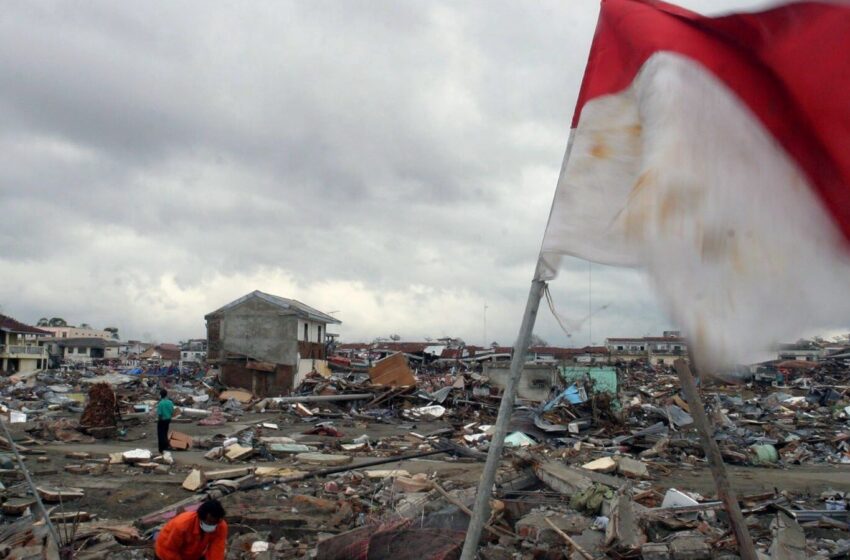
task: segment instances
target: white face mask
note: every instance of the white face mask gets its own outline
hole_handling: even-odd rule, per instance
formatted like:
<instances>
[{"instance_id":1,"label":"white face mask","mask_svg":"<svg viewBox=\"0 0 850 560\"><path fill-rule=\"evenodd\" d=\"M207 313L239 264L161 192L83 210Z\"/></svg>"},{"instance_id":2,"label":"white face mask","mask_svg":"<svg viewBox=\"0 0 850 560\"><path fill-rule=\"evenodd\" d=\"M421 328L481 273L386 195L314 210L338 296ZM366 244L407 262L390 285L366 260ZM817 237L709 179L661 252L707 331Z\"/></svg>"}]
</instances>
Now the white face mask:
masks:
<instances>
[{"instance_id":1,"label":"white face mask","mask_svg":"<svg viewBox=\"0 0 850 560\"><path fill-rule=\"evenodd\" d=\"M207 533L211 533L215 531L217 526L217 524L212 524L212 525L204 523L202 520L200 523L200 527L203 532Z\"/></svg>"}]
</instances>

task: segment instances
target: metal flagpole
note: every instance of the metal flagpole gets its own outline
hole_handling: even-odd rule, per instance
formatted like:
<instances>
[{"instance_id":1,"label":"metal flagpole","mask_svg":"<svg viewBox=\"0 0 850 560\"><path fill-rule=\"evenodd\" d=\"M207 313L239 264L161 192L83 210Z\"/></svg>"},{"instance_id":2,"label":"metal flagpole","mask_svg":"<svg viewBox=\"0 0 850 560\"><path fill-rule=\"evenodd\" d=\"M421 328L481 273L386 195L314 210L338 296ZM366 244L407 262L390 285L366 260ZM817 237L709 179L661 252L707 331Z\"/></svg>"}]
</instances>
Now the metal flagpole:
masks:
<instances>
[{"instance_id":1,"label":"metal flagpole","mask_svg":"<svg viewBox=\"0 0 850 560\"><path fill-rule=\"evenodd\" d=\"M687 400L693 420L701 439L703 447L715 484L718 496L723 503L738 544L740 556L744 560L758 560L758 555L739 505L736 494L729 481L722 455L714 438L714 429L707 416L688 364L680 357L674 364L683 391ZM691 364L696 364L691 353L690 360Z\"/></svg>"},{"instance_id":2,"label":"metal flagpole","mask_svg":"<svg viewBox=\"0 0 850 560\"><path fill-rule=\"evenodd\" d=\"M501 399L499 410L484 469L477 491L474 507L470 520L460 560L473 560L476 554L483 527L490 514L489 502L497 468L500 462L504 442L513 409L518 383L521 376L536 319L540 301L547 282L535 278L532 282L521 326L513 350L510 376Z\"/></svg>"}]
</instances>

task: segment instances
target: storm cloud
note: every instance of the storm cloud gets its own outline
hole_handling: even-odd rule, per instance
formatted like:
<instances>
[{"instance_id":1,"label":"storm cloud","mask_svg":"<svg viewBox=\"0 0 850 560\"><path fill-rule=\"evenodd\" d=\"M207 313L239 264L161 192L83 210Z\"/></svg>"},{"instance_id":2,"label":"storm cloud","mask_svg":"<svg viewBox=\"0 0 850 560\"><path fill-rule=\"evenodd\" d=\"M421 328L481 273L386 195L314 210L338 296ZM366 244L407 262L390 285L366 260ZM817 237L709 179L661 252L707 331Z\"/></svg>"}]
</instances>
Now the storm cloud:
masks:
<instances>
[{"instance_id":1,"label":"storm cloud","mask_svg":"<svg viewBox=\"0 0 850 560\"><path fill-rule=\"evenodd\" d=\"M303 301L340 317L343 340L362 340L396 333L408 339L454 335L476 344L486 340L509 344L515 335L548 214L598 10L594 0L564 2L156 2L8 2L0 20L0 311L27 322L59 315L70 322L119 327L124 338L145 336L169 342L204 335L203 315L254 288ZM576 331L568 338L544 310L537 331L553 344L580 345L617 335L641 335L670 327L641 272L608 268L572 260L551 288L557 305ZM690 8L753 8L758 1L687 1Z\"/></svg>"}]
</instances>

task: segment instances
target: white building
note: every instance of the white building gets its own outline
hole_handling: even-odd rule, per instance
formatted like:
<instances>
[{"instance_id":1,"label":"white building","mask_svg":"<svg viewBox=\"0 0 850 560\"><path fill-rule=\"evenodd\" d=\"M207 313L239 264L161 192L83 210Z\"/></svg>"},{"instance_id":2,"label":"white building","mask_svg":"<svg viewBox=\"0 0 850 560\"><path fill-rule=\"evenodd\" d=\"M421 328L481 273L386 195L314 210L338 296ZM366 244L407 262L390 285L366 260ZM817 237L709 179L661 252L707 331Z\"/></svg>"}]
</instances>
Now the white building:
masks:
<instances>
[{"instance_id":1,"label":"white building","mask_svg":"<svg viewBox=\"0 0 850 560\"><path fill-rule=\"evenodd\" d=\"M109 340L113 340L113 333L104 330L78 327L74 326L43 326L38 328L52 333L52 336L59 339L86 338L99 338Z\"/></svg>"}]
</instances>

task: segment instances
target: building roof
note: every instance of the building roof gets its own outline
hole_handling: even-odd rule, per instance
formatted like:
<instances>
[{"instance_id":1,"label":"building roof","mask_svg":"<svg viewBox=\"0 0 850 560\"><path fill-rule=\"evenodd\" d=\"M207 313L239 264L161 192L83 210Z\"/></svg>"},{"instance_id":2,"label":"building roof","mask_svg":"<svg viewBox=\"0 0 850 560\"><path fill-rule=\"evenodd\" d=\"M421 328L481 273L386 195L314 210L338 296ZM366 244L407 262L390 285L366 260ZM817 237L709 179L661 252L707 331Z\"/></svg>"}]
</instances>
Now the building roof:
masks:
<instances>
[{"instance_id":1,"label":"building roof","mask_svg":"<svg viewBox=\"0 0 850 560\"><path fill-rule=\"evenodd\" d=\"M378 350L389 350L412 354L423 353L425 349L432 345L432 343L424 342L381 342L373 345L373 349Z\"/></svg>"},{"instance_id":2,"label":"building roof","mask_svg":"<svg viewBox=\"0 0 850 560\"><path fill-rule=\"evenodd\" d=\"M55 341L60 347L77 348L98 348L117 347L122 345L118 342L105 339L98 337L86 337L82 338L55 338L51 340Z\"/></svg>"},{"instance_id":3,"label":"building roof","mask_svg":"<svg viewBox=\"0 0 850 560\"><path fill-rule=\"evenodd\" d=\"M257 298L283 309L293 312L297 315L314 321L332 324L341 324L341 321L331 316L296 300L281 297L256 290L206 315L208 316L217 314L226 311L239 305L253 298Z\"/></svg>"},{"instance_id":4,"label":"building roof","mask_svg":"<svg viewBox=\"0 0 850 560\"><path fill-rule=\"evenodd\" d=\"M138 356L142 359L158 358L164 360L168 360L175 361L180 359L180 350L178 346L173 344L160 344L160 345L153 347L147 349Z\"/></svg>"},{"instance_id":5,"label":"building roof","mask_svg":"<svg viewBox=\"0 0 850 560\"><path fill-rule=\"evenodd\" d=\"M795 343L785 343L778 346L778 351L816 351L820 348L810 341L800 341Z\"/></svg>"},{"instance_id":6,"label":"building roof","mask_svg":"<svg viewBox=\"0 0 850 560\"><path fill-rule=\"evenodd\" d=\"M4 315L0 315L0 331L29 334L44 335L50 335L53 333L20 322L10 317Z\"/></svg>"},{"instance_id":7,"label":"building roof","mask_svg":"<svg viewBox=\"0 0 850 560\"><path fill-rule=\"evenodd\" d=\"M652 342L685 342L686 338L678 336L666 336L657 337L647 336L645 337L609 337L605 340L612 341L629 341Z\"/></svg>"},{"instance_id":8,"label":"building roof","mask_svg":"<svg viewBox=\"0 0 850 560\"><path fill-rule=\"evenodd\" d=\"M20 322L10 317L0 314L0 331L29 334L44 335L51 335L52 333Z\"/></svg>"}]
</instances>

